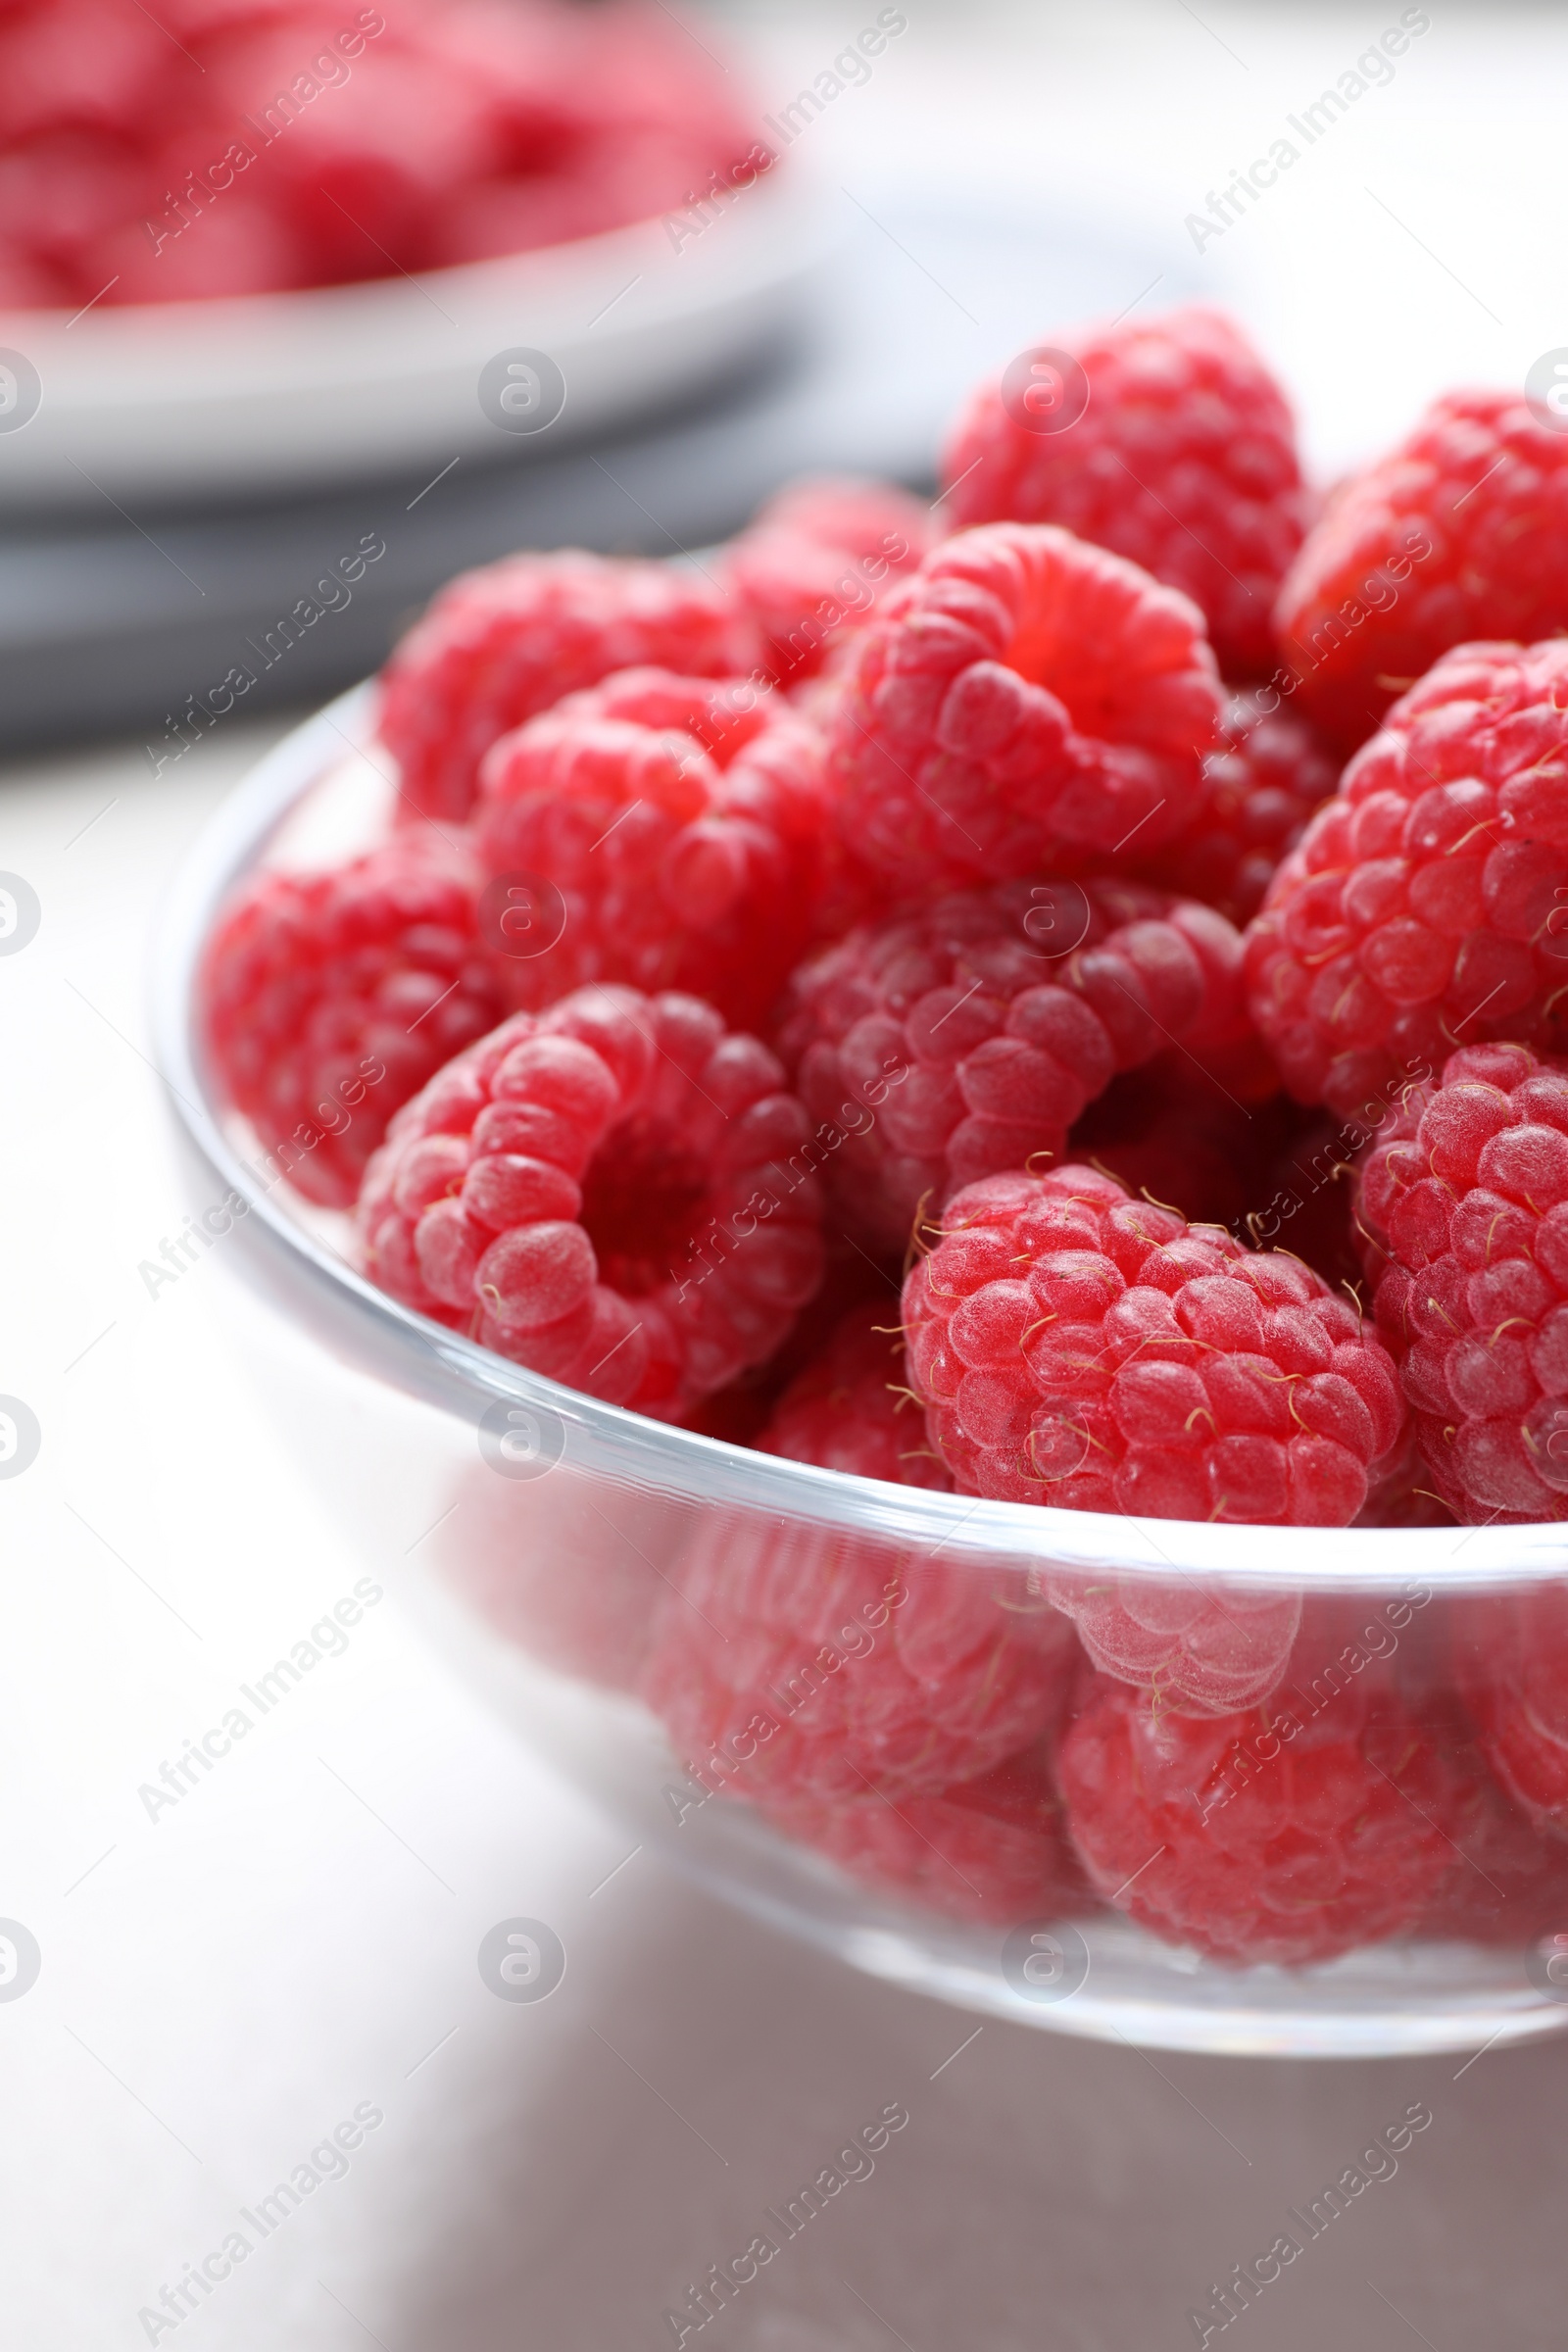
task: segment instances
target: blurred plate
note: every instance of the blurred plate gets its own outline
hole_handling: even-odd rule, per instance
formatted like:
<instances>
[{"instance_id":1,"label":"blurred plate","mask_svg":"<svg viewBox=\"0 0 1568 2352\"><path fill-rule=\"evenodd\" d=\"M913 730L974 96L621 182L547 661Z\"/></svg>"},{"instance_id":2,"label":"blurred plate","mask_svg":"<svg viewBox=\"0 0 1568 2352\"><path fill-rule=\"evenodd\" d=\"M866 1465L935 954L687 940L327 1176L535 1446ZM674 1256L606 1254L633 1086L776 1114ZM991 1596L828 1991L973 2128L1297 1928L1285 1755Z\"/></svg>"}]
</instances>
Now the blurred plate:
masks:
<instances>
[{"instance_id":1,"label":"blurred plate","mask_svg":"<svg viewBox=\"0 0 1568 2352\"><path fill-rule=\"evenodd\" d=\"M823 209L798 174L783 170L756 183L699 233L675 243L663 217L553 248L446 270L276 295L65 313L0 312L0 360L23 384L22 409L35 369L37 411L8 431L0 400L0 512L170 495L250 494L369 476L476 452L511 456L605 434L722 374L777 329L828 246ZM496 409L509 353L542 353L560 373L565 405L539 430L535 387L524 373L507 403L514 420L504 425ZM489 410L481 405L481 372L501 360L486 382ZM547 370L543 402L555 409Z\"/></svg>"}]
</instances>

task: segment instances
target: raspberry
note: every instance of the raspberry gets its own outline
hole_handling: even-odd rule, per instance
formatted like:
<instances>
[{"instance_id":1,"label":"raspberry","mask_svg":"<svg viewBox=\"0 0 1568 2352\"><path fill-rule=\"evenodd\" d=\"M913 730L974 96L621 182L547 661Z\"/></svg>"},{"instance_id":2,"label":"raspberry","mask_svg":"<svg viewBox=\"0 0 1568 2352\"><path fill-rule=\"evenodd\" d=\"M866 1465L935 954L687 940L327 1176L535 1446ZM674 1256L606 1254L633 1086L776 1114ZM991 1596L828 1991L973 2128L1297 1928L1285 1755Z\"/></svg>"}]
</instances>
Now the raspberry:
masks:
<instances>
[{"instance_id":1,"label":"raspberry","mask_svg":"<svg viewBox=\"0 0 1568 2352\"><path fill-rule=\"evenodd\" d=\"M905 1384L902 1341L888 1332L888 1310L876 1306L853 1308L842 1320L824 1348L787 1389L756 1442L759 1450L855 1475L944 1491L952 1486L946 1471L925 1446L920 1413Z\"/></svg>"},{"instance_id":2,"label":"raspberry","mask_svg":"<svg viewBox=\"0 0 1568 2352\"><path fill-rule=\"evenodd\" d=\"M1248 939L1247 983L1253 1017L1294 1095L1347 1116L1440 1064L1452 1046L1500 1037L1546 1049L1566 1042L1568 838L1568 644L1475 646L1451 652L1391 711L1385 728L1349 762L1339 789L1281 866Z\"/></svg>"},{"instance_id":3,"label":"raspberry","mask_svg":"<svg viewBox=\"0 0 1568 2352\"><path fill-rule=\"evenodd\" d=\"M820 1278L819 1202L811 1181L780 1165L804 1139L805 1121L772 1055L695 999L609 988L576 992L542 1016L516 1014L452 1063L400 1113L366 1177L359 1207L367 1272L392 1295L536 1371L608 1400L669 1420L775 1349Z\"/></svg>"},{"instance_id":4,"label":"raspberry","mask_svg":"<svg viewBox=\"0 0 1568 2352\"><path fill-rule=\"evenodd\" d=\"M893 485L864 480L809 477L791 484L770 500L724 553L723 575L739 602L754 614L762 635L766 663L777 682L794 685L817 673L829 645L865 618L890 583L919 564L936 536L927 507Z\"/></svg>"},{"instance_id":5,"label":"raspberry","mask_svg":"<svg viewBox=\"0 0 1568 2352\"><path fill-rule=\"evenodd\" d=\"M1001 1925L1090 1908L1089 1889L1065 1833L1063 1807L1052 1781L1052 1742L1048 1740L979 1777L932 1795L903 1796L897 1803L879 1793L849 1797L837 1803L803 1798L767 1805L767 1814L784 1833L817 1849L858 1883L964 1922Z\"/></svg>"},{"instance_id":6,"label":"raspberry","mask_svg":"<svg viewBox=\"0 0 1568 2352\"><path fill-rule=\"evenodd\" d=\"M1459 1851L1419 1926L1425 1937L1456 1938L1495 1945L1527 1943L1547 1933L1568 1931L1568 1841L1544 1833L1528 1809L1522 1810L1483 1764L1474 1735L1452 1719L1458 1710L1450 1709L1442 1717L1442 1730L1453 1742L1449 1751L1465 1773L1456 1818L1449 1826Z\"/></svg>"},{"instance_id":7,"label":"raspberry","mask_svg":"<svg viewBox=\"0 0 1568 2352\"><path fill-rule=\"evenodd\" d=\"M1356 1208L1375 1270L1377 1327L1397 1363L1432 1487L1462 1523L1568 1518L1568 1068L1544 1066L1523 1046L1467 1047L1446 1059L1440 1084L1409 1088L1362 1163Z\"/></svg>"},{"instance_id":8,"label":"raspberry","mask_svg":"<svg viewBox=\"0 0 1568 2352\"><path fill-rule=\"evenodd\" d=\"M645 1697L666 1726L677 1752L703 1786L766 1803L804 1798L836 1803L876 1790L893 1799L942 1793L954 1781L978 1779L1056 1724L1079 1652L1066 1622L1051 1610L1000 1606L983 1571L911 1556L843 1528L738 1518L715 1510L703 1518L673 1578L645 1683Z\"/></svg>"},{"instance_id":9,"label":"raspberry","mask_svg":"<svg viewBox=\"0 0 1568 2352\"><path fill-rule=\"evenodd\" d=\"M458 1052L493 1026L504 1007L475 936L475 880L466 861L421 830L328 872L262 871L231 900L207 945L201 987L211 1050L230 1099L254 1123L266 1148L283 1156L291 1182L315 1201L348 1207L390 1118Z\"/></svg>"},{"instance_id":10,"label":"raspberry","mask_svg":"<svg viewBox=\"0 0 1568 2352\"><path fill-rule=\"evenodd\" d=\"M903 888L921 891L1059 870L1062 856L1103 863L1136 838L1142 858L1201 821L1200 760L1212 748L1222 705L1217 673L1197 608L1129 563L1048 525L1003 524L961 534L938 547L851 641L832 717L833 760L843 798L841 824L851 848Z\"/></svg>"},{"instance_id":11,"label":"raspberry","mask_svg":"<svg viewBox=\"0 0 1568 2352\"><path fill-rule=\"evenodd\" d=\"M906 1277L904 1301L910 1385L926 1399L928 1437L963 1492L1091 1510L1252 1524L1348 1525L1365 1501L1369 1468L1397 1442L1403 1420L1396 1378L1385 1350L1316 1274L1283 1253L1252 1253L1220 1228L1192 1228L1174 1212L1132 1200L1114 1180L1073 1165L1041 1177L1003 1174L968 1187L947 1204L934 1250Z\"/></svg>"},{"instance_id":12,"label":"raspberry","mask_svg":"<svg viewBox=\"0 0 1568 2352\"><path fill-rule=\"evenodd\" d=\"M1284 1675L1300 1622L1301 1596L1254 1592L1245 1588L1200 1589L1192 1582L1031 1572L1052 1602L1074 1622L1084 1648L1099 1672L1143 1690L1160 1709L1200 1716L1228 1715L1257 1703L1271 1692Z\"/></svg>"},{"instance_id":13,"label":"raspberry","mask_svg":"<svg viewBox=\"0 0 1568 2352\"><path fill-rule=\"evenodd\" d=\"M569 550L544 555L522 553L452 580L394 650L383 675L380 735L399 762L405 811L461 821L471 808L480 760L499 738L569 694L630 665L653 664L686 674L716 676L752 670L759 652L754 626L727 594L700 574L662 562L611 559Z\"/></svg>"},{"instance_id":14,"label":"raspberry","mask_svg":"<svg viewBox=\"0 0 1568 2352\"><path fill-rule=\"evenodd\" d=\"M1568 442L1559 429L1542 424L1519 392L1461 392L1439 399L1404 443L1339 491L1311 531L1281 590L1275 618L1281 645L1298 675L1300 704L1334 738L1351 749L1373 732L1394 698L1423 676L1444 654L1469 640L1544 640L1568 628L1568 592L1559 556L1568 524Z\"/></svg>"},{"instance_id":15,"label":"raspberry","mask_svg":"<svg viewBox=\"0 0 1568 2352\"><path fill-rule=\"evenodd\" d=\"M1058 1769L1072 1838L1098 1891L1155 1934L1230 1964L1309 1965L1410 1929L1448 1878L1455 1858L1449 1832L1459 1813L1456 1776L1446 1762L1442 1739L1423 1730L1386 1679L1366 1673L1318 1708L1308 1693L1277 1693L1267 1706L1206 1721L1162 1710L1119 1682L1101 1682L1062 1744ZM1299 1640L1296 1658L1315 1665L1322 1618L1312 1615Z\"/></svg>"},{"instance_id":16,"label":"raspberry","mask_svg":"<svg viewBox=\"0 0 1568 2352\"><path fill-rule=\"evenodd\" d=\"M836 1200L863 1234L902 1250L923 1200L940 1204L964 1183L1064 1152L1068 1129L1118 1069L1136 1065L1178 1038L1198 1055L1235 1045L1242 1023L1236 989L1241 944L1222 916L1139 884L1010 884L946 897L917 914L856 932L796 974L780 1026L781 1051L817 1128L817 1143Z\"/></svg>"},{"instance_id":17,"label":"raspberry","mask_svg":"<svg viewBox=\"0 0 1568 2352\"><path fill-rule=\"evenodd\" d=\"M1523 1592L1485 1594L1458 1603L1453 1640L1459 1686L1489 1767L1509 1795L1538 1826L1568 1835L1568 1586L1553 1584Z\"/></svg>"},{"instance_id":18,"label":"raspberry","mask_svg":"<svg viewBox=\"0 0 1568 2352\"><path fill-rule=\"evenodd\" d=\"M479 863L498 882L522 875L533 899L541 881L555 892L547 929L561 934L545 952L504 959L509 994L519 1008L539 1008L577 986L603 980L704 996L737 1027L760 1024L810 938L819 904L834 885L822 754L816 732L768 688L744 679L710 681L641 667L621 672L564 702L495 744L484 760L475 827Z\"/></svg>"},{"instance_id":19,"label":"raspberry","mask_svg":"<svg viewBox=\"0 0 1568 2352\"><path fill-rule=\"evenodd\" d=\"M1135 563L1191 598L1203 611L1220 662L1233 675L1259 673L1272 663L1270 612L1279 584L1301 540L1306 508L1289 407L1268 371L1229 318L1195 306L1153 321L1101 329L1063 347L1086 378L1087 409L1058 431L1030 429L1005 377L975 394L948 445L943 470L952 516L957 527L1003 519L1058 524Z\"/></svg>"},{"instance_id":20,"label":"raspberry","mask_svg":"<svg viewBox=\"0 0 1568 2352\"><path fill-rule=\"evenodd\" d=\"M1245 694L1232 697L1222 718L1220 746L1204 760L1203 785L1206 803L1202 823L1151 863L1150 878L1217 908L1241 926L1256 912L1280 861L1297 844L1315 809L1335 793L1341 764L1305 720L1286 710L1266 710L1260 695Z\"/></svg>"}]
</instances>

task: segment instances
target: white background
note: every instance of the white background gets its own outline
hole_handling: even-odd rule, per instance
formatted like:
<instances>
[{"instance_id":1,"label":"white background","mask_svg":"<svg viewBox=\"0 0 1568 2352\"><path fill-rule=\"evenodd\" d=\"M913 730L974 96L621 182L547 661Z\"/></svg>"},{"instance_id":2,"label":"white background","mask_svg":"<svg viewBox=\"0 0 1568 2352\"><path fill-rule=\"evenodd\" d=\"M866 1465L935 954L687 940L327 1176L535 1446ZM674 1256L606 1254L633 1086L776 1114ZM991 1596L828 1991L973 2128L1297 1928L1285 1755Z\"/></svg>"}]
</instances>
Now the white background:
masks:
<instances>
[{"instance_id":1,"label":"white background","mask_svg":"<svg viewBox=\"0 0 1568 2352\"><path fill-rule=\"evenodd\" d=\"M38 1462L0 1490L0 1913L27 1923L45 1954L37 1985L0 2010L0 2329L30 2352L103 2352L147 2341L136 2315L362 2101L385 2112L344 2180L324 2186L173 2334L183 2349L619 2352L672 2341L660 2315L889 2100L908 2105L909 2128L706 2334L739 2352L1131 2351L1196 2341L1183 2314L1415 2098L1435 2117L1402 2160L1236 2325L1252 2351L1557 2346L1568 2275L1559 2216L1568 2046L1364 2066L1153 2058L986 2025L953 2011L868 1984L754 1928L663 1874L513 1744L418 1644L390 1592L329 1660L178 1806L149 1821L136 1789L363 1575L279 1454L235 1352L246 1327L216 1257L150 1299L136 1270L185 1211L144 1042L143 978L161 889L186 843L267 736L235 719L154 783L138 745L26 765L0 785L0 865L30 880L45 909L36 942L0 967L5 1064L0 1390L25 1397L45 1431ZM1245 310L1298 395L1315 463L1333 468L1397 431L1428 393L1453 380L1517 381L1540 352L1568 341L1560 114L1568 35L1547 14L1447 10L1437 0L1430 33L1200 265ZM1184 220L1400 13L1147 7L920 10L906 32L808 134L826 182L891 171L1050 191L1074 219L1180 249ZM739 16L764 107L785 104L876 12L865 5ZM570 1954L563 1988L538 2008L494 2001L473 1965L483 1931L519 1912L553 1922Z\"/></svg>"}]
</instances>

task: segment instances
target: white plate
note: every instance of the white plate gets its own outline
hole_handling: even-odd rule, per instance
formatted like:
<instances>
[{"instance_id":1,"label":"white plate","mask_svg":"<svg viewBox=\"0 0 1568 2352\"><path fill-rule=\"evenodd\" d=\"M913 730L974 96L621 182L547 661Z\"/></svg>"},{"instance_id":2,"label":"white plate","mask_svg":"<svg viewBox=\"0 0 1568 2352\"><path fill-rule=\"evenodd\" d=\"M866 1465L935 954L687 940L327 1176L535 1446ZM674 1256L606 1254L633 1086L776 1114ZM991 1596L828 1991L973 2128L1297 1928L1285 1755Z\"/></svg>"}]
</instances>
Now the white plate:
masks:
<instances>
[{"instance_id":1,"label":"white plate","mask_svg":"<svg viewBox=\"0 0 1568 2352\"><path fill-rule=\"evenodd\" d=\"M9 431L0 396L0 509L297 487L484 451L497 457L549 448L620 424L709 379L775 331L829 244L822 209L796 173L776 171L735 198L728 212L677 243L662 218L554 248L415 276L283 294L81 312L0 312L0 368L16 353L37 372L36 412ZM564 407L551 425L531 434L502 429L480 406L479 373L498 355L520 349L547 354L564 378Z\"/></svg>"}]
</instances>

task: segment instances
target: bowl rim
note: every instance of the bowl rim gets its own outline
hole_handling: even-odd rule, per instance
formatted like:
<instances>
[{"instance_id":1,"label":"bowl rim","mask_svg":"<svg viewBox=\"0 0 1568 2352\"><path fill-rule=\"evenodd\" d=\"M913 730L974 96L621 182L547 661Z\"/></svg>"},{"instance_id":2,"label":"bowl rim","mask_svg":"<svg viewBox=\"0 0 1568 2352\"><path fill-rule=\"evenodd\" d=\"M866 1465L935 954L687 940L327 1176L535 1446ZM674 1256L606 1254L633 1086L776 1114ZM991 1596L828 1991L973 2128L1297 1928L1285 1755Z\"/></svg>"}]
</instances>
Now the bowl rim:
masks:
<instances>
[{"instance_id":1,"label":"bowl rim","mask_svg":"<svg viewBox=\"0 0 1568 2352\"><path fill-rule=\"evenodd\" d=\"M326 705L275 743L228 794L182 858L155 920L150 1020L157 1063L177 1128L214 1174L249 1203L243 1227L251 1248L264 1235L271 1257L373 1374L476 1425L489 1406L519 1404L562 1431L564 1459L662 1494L890 1540L926 1553L988 1568L1103 1570L1118 1576L1274 1592L1495 1588L1568 1578L1568 1523L1418 1529L1261 1527L1125 1517L906 1488L763 1453L592 1398L500 1357L382 1293L296 1217L241 1151L226 1122L202 1037L195 985L213 916L237 881L262 859L286 818L348 754L370 754L375 743L376 681L368 678Z\"/></svg>"}]
</instances>

